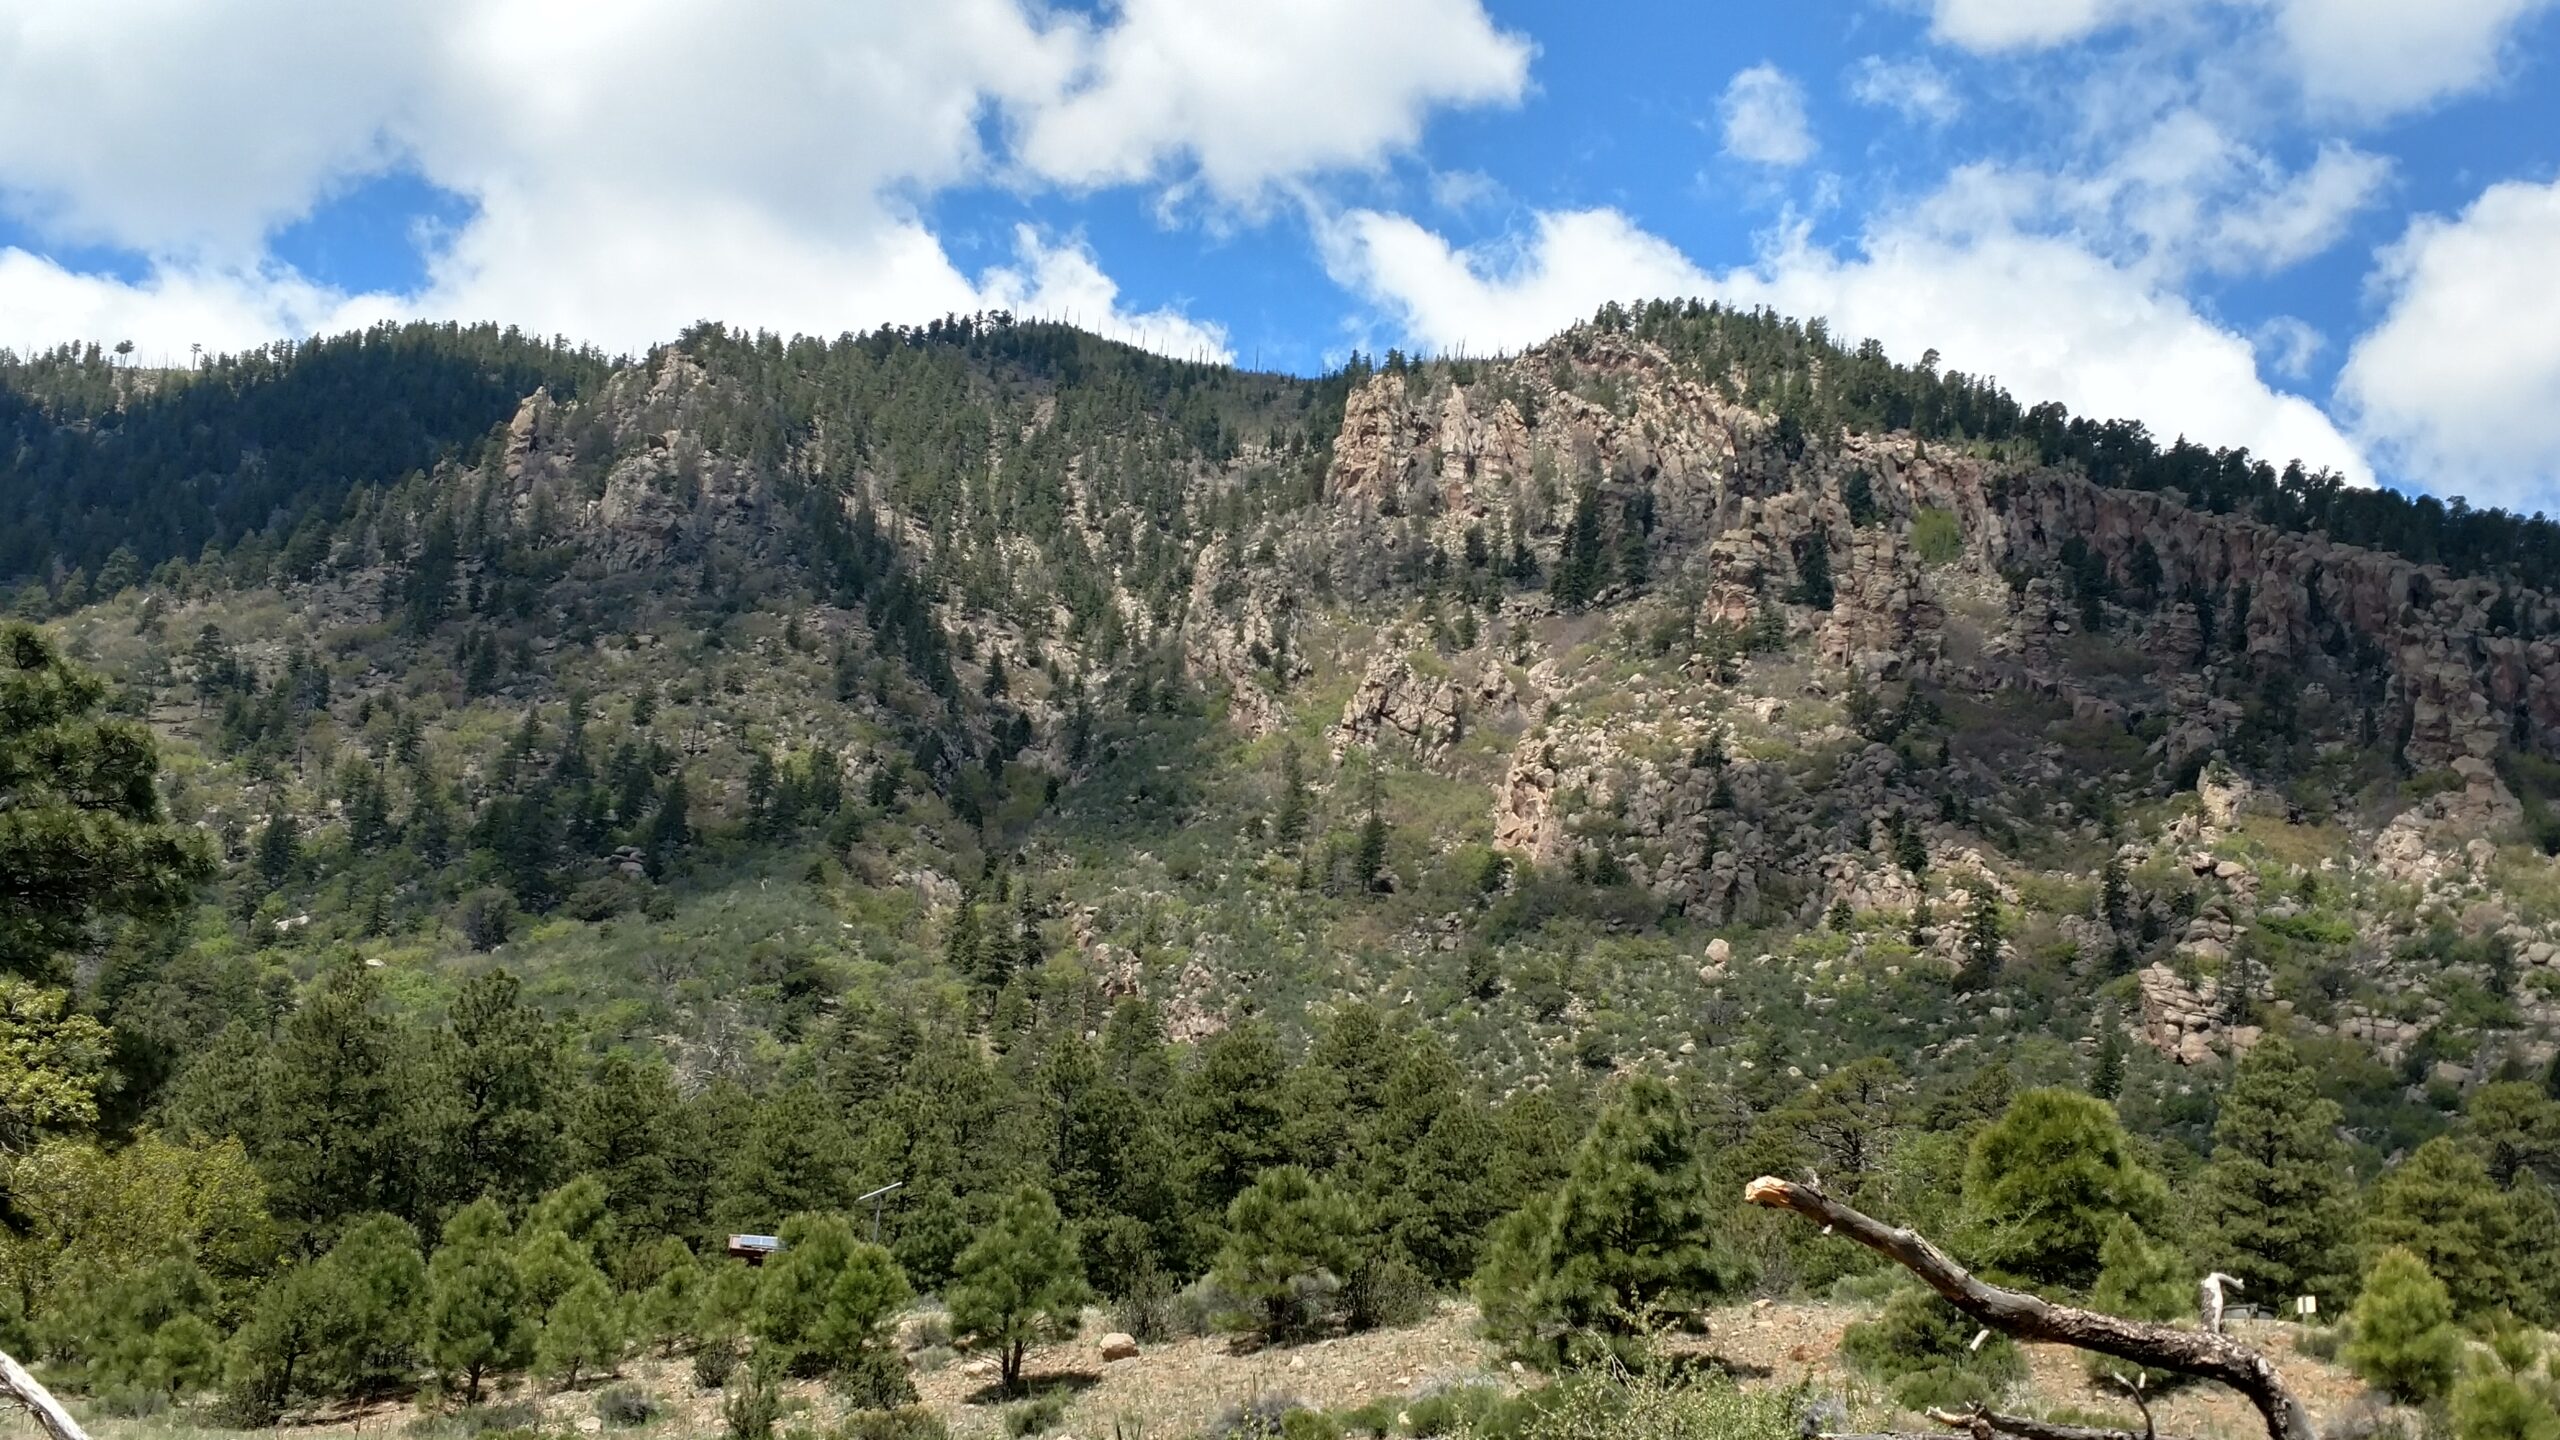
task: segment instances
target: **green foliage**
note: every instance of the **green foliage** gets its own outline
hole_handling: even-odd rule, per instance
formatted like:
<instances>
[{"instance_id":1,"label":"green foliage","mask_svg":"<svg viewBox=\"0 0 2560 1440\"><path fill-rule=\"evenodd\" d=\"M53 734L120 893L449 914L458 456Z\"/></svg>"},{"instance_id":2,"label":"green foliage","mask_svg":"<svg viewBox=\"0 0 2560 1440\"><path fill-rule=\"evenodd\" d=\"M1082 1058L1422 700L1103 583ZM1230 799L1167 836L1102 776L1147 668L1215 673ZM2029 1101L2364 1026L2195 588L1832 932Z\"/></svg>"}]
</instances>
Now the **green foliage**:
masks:
<instances>
[{"instance_id":1,"label":"green foliage","mask_svg":"<svg viewBox=\"0 0 2560 1440\"><path fill-rule=\"evenodd\" d=\"M1931 1290L1907 1285L1897 1289L1876 1318L1853 1323L1843 1334L1842 1355L1853 1367L1889 1385L1898 1404L1910 1410L1992 1403L2027 1373L2023 1353L2008 1337L1994 1333L1977 1346L1973 1343L1980 1327Z\"/></svg>"},{"instance_id":2,"label":"green foliage","mask_svg":"<svg viewBox=\"0 0 2560 1440\"><path fill-rule=\"evenodd\" d=\"M2458 1314L2469 1316L2508 1306L2515 1298L2515 1278L2510 1270L2513 1212L2474 1146L2449 1137L2439 1137L2423 1145L2373 1187L2362 1238L2373 1249L2405 1248L2444 1286Z\"/></svg>"},{"instance_id":3,"label":"green foliage","mask_svg":"<svg viewBox=\"0 0 2560 1440\"><path fill-rule=\"evenodd\" d=\"M109 919L161 920L176 915L214 868L198 837L166 821L157 788L158 752L150 731L138 722L101 715L108 689L103 679L66 661L52 639L25 623L0 622L0 873L10 877L9 903L0 909L0 976L55 981L65 978L64 954L84 947L98 921Z\"/></svg>"},{"instance_id":4,"label":"green foliage","mask_svg":"<svg viewBox=\"0 0 2560 1440\"><path fill-rule=\"evenodd\" d=\"M521 1365L534 1337L523 1304L523 1290L504 1216L495 1203L484 1198L460 1209L446 1224L428 1268L426 1347L430 1362L450 1383L458 1379L465 1403L478 1403L485 1379Z\"/></svg>"},{"instance_id":5,"label":"green foliage","mask_svg":"<svg viewBox=\"0 0 2560 1440\"><path fill-rule=\"evenodd\" d=\"M1959 522L1952 511L1936 507L1921 507L1913 513L1910 538L1913 550L1923 563L1932 567L1943 566L1956 560L1962 554L1963 538Z\"/></svg>"},{"instance_id":6,"label":"green foliage","mask_svg":"<svg viewBox=\"0 0 2560 1440\"><path fill-rule=\"evenodd\" d=\"M997 1348L1004 1385L1019 1390L1024 1353L1033 1341L1073 1331L1089 1293L1074 1237L1048 1193L1025 1185L1004 1200L993 1221L961 1255L948 1297L954 1326Z\"/></svg>"},{"instance_id":7,"label":"green foliage","mask_svg":"<svg viewBox=\"0 0 2560 1440\"><path fill-rule=\"evenodd\" d=\"M94 1265L82 1266L66 1278L38 1330L42 1351L65 1362L68 1375L112 1406L130 1411L154 1396L172 1398L210 1383L217 1371L216 1353L209 1341L209 1323L216 1299L212 1284L200 1270L186 1261L166 1260L136 1271L113 1275Z\"/></svg>"},{"instance_id":8,"label":"green foliage","mask_svg":"<svg viewBox=\"0 0 2560 1440\"><path fill-rule=\"evenodd\" d=\"M2119 1216L2148 1227L2166 1210L2167 1193L2161 1181L2139 1163L2113 1109L2102 1101L2068 1090L2038 1089L2020 1093L1997 1122L1986 1128L1971 1142L1963 1178L1964 1210L1984 1265L2034 1284L2082 1291L2097 1277L2106 1236Z\"/></svg>"},{"instance_id":9,"label":"green foliage","mask_svg":"<svg viewBox=\"0 0 2560 1440\"><path fill-rule=\"evenodd\" d=\"M1553 1365L1597 1343L1610 1351L1632 1351L1655 1324L1685 1321L1697 1309L1732 1292L1741 1281L1738 1264L1718 1246L1717 1210L1704 1197L1704 1175L1690 1124L1674 1091L1661 1080L1639 1076L1627 1078L1581 1144L1559 1189L1499 1228L1475 1283L1490 1335L1515 1351Z\"/></svg>"},{"instance_id":10,"label":"green foliage","mask_svg":"<svg viewBox=\"0 0 2560 1440\"><path fill-rule=\"evenodd\" d=\"M547 1308L535 1346L535 1367L543 1374L559 1377L565 1386L575 1388L582 1374L611 1370L619 1361L626 1341L621 1303L601 1273L590 1268Z\"/></svg>"},{"instance_id":11,"label":"green foliage","mask_svg":"<svg viewBox=\"0 0 2560 1440\"><path fill-rule=\"evenodd\" d=\"M1289 1338L1303 1333L1329 1309L1331 1296L1357 1259L1364 1225L1352 1199L1299 1166L1285 1165L1267 1170L1229 1205L1226 1237L1211 1274L1221 1290L1258 1309L1253 1321L1272 1338Z\"/></svg>"},{"instance_id":12,"label":"green foliage","mask_svg":"<svg viewBox=\"0 0 2560 1440\"><path fill-rule=\"evenodd\" d=\"M2453 1304L2446 1289L2415 1253L2396 1247L2383 1250L2365 1276L2360 1296L2348 1318L2351 1338L2343 1353L2348 1366L2369 1383L2404 1400L2423 1402L2441 1397L2452 1384L2463 1344L2453 1325Z\"/></svg>"},{"instance_id":13,"label":"green foliage","mask_svg":"<svg viewBox=\"0 0 2560 1440\"><path fill-rule=\"evenodd\" d=\"M841 1215L806 1213L793 1216L779 1231L784 1250L762 1268L749 1325L761 1355L769 1352L801 1374L831 1374L845 1369L886 1346L888 1321L912 1294L903 1274L886 1249L857 1239L852 1225Z\"/></svg>"},{"instance_id":14,"label":"green foliage","mask_svg":"<svg viewBox=\"0 0 2560 1440\"><path fill-rule=\"evenodd\" d=\"M2090 1291L2089 1306L2101 1312L2130 1319L2161 1322L2187 1319L2195 1304L2191 1272L2174 1249L2153 1243L2130 1217L2118 1217L2100 1251L2100 1271ZM2093 1381L2137 1369L2111 1357L2090 1355L2087 1368ZM2145 1369L2139 1375L2147 1388L2156 1392L2172 1382L2175 1373Z\"/></svg>"},{"instance_id":15,"label":"green foliage","mask_svg":"<svg viewBox=\"0 0 2560 1440\"><path fill-rule=\"evenodd\" d=\"M2242 1278L2250 1294L2275 1305L2295 1295L2342 1296L2350 1285L2346 1266L2354 1197L2350 1154L2339 1136L2344 1117L2336 1104L2319 1093L2316 1077L2287 1040L2273 1035L2261 1041L2238 1065L2216 1118L2212 1155L2195 1188L2198 1218L2205 1228L2212 1267Z\"/></svg>"},{"instance_id":16,"label":"green foliage","mask_svg":"<svg viewBox=\"0 0 2560 1440\"><path fill-rule=\"evenodd\" d=\"M2560 1410L2556 1410L2550 1391L2486 1366L2476 1366L2453 1387L2448 1408L2453 1440L2560 1440Z\"/></svg>"}]
</instances>

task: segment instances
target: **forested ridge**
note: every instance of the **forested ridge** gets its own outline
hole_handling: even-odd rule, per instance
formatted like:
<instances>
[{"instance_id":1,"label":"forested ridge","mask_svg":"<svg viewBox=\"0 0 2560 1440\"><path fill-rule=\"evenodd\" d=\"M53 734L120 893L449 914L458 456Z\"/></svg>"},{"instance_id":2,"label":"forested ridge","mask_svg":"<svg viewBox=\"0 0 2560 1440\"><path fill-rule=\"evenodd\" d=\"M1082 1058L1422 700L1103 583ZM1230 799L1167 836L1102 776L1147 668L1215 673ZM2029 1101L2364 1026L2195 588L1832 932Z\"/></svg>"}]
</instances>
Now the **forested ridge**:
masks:
<instances>
[{"instance_id":1,"label":"forested ridge","mask_svg":"<svg viewBox=\"0 0 2560 1440\"><path fill-rule=\"evenodd\" d=\"M931 1434L915 1371L980 1358L1036 1434L1038 1347L1090 1320L1147 1343L1214 1330L1282 1349L1404 1325L1459 1300L1521 1377L1440 1405L1231 1416L1277 1433L1589 1434L1658 1421L1776 1437L1798 1417L1666 1365L1720 1305L1817 1295L1867 1307L1843 1342L1863 1421L2014 1397L2024 1360L1871 1253L1741 1201L1746 1181L1776 1174L1923 1232L1996 1279L2135 1319L2184 1321L2209 1270L2271 1310L2319 1297L2312 1338L2425 1426L2554 1425L2549 1330L2560 1323L2560 838L2551 528L2085 420L1771 316L1663 303L1603 314L1521 358L1353 361L1313 381L1160 359L1062 327L987 315L822 342L700 328L631 360L491 329L389 327L160 374L68 349L0 370L12 622L0 677L0 1067L0 1344L96 1413L256 1428L397 1401L443 1417L590 1388L645 1421L652 1384L716 1388L741 1440L763 1440L793 1386L822 1378L846 1434ZM761 1268L722 1253L734 1232L782 1237Z\"/></svg>"}]
</instances>

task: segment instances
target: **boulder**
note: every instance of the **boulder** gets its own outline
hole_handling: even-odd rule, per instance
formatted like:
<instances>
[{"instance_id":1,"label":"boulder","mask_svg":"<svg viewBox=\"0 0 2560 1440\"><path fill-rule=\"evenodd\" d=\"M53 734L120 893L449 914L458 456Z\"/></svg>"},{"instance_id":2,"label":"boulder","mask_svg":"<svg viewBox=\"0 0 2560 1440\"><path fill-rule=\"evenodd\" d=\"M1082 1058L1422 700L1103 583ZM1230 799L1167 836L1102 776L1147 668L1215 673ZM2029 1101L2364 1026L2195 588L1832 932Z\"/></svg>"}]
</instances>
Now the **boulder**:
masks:
<instances>
[{"instance_id":1,"label":"boulder","mask_svg":"<svg viewBox=\"0 0 2560 1440\"><path fill-rule=\"evenodd\" d=\"M1105 1362L1115 1362L1137 1358L1140 1353L1140 1345L1132 1336L1124 1332L1113 1332L1101 1337L1100 1352Z\"/></svg>"}]
</instances>

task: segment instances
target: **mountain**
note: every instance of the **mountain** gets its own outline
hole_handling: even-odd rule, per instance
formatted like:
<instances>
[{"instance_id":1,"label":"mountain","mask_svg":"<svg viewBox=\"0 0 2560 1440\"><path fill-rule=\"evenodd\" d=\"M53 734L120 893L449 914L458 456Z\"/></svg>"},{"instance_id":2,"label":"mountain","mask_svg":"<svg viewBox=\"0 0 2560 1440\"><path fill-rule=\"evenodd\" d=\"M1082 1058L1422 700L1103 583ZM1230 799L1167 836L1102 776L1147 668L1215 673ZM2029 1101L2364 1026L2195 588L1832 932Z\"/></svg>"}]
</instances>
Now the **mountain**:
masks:
<instances>
[{"instance_id":1,"label":"mountain","mask_svg":"<svg viewBox=\"0 0 2560 1440\"><path fill-rule=\"evenodd\" d=\"M2231 1066L2276 1033L2304 1058L2366 1173L2466 1119L2466 1103L2560 1084L2560 533L2549 522L2398 495L2041 406L1766 313L1618 306L1518 357L1368 361L1314 380L1163 360L1065 327L989 315L820 342L701 328L633 360L491 330L396 327L160 374L68 351L0 368L6 584L159 737L169 812L219 847L223 873L184 924L109 928L57 974L116 1037L104 1132L244 1140L285 1234L312 1250L368 1209L432 1228L481 1190L520 1201L583 1167L610 1175L632 1235L759 1227L905 1176L887 1223L902 1266L936 1284L1012 1182L1039 1180L1128 1285L1209 1270L1231 1201L1284 1159L1367 1186L1354 1157L1388 1152L1447 1167L1363 1202L1434 1284L1463 1281L1494 1218L1556 1182L1611 1074L1665 1074L1720 1154L1773 1154L1820 1096L1887 1061L1895 1124L1966 1135L2029 1085L2095 1088L2169 1174L2201 1165ZM351 1015L421 1095L345 1121L390 1159L332 1178L307 1169L292 1076ZM516 1015L512 977L579 1079L523 1080L521 1169L475 1129L466 1016ZM639 1172L575 1136L656 1062L692 1140ZM1412 1093L1470 1096L1471 1159L1361 1129ZM1907 1191L1950 1194L1962 1163L1915 1141ZM1491 1187L1481 1213L1413 1219L1455 1174ZM1077 1118L1089 1074L1142 1117ZM1809 1261L1762 1235L1763 1276Z\"/></svg>"}]
</instances>

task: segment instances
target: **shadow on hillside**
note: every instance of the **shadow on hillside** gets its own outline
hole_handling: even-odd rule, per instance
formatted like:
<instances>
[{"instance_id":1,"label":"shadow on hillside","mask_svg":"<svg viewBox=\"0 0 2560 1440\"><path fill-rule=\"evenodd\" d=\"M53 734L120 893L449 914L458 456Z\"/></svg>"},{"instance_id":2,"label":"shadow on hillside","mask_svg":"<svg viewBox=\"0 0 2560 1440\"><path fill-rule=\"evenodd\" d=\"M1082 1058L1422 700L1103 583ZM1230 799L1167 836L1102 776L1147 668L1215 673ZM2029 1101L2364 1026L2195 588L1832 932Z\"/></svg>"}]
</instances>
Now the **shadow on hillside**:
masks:
<instances>
[{"instance_id":1,"label":"shadow on hillside","mask_svg":"<svg viewBox=\"0 0 2560 1440\"><path fill-rule=\"evenodd\" d=\"M972 1391L964 1397L965 1403L974 1406L1001 1405L1042 1398L1049 1395L1071 1397L1100 1383L1100 1373L1091 1371L1073 1370L1025 1374L1019 1391L1009 1390L999 1378Z\"/></svg>"}]
</instances>

